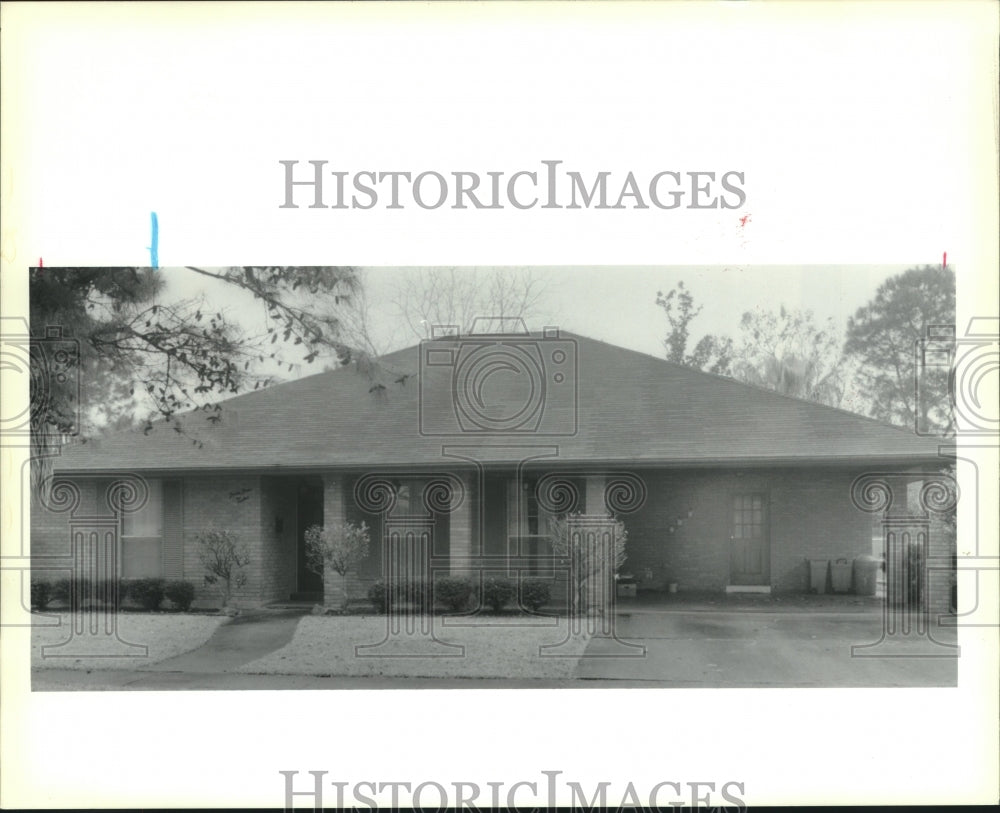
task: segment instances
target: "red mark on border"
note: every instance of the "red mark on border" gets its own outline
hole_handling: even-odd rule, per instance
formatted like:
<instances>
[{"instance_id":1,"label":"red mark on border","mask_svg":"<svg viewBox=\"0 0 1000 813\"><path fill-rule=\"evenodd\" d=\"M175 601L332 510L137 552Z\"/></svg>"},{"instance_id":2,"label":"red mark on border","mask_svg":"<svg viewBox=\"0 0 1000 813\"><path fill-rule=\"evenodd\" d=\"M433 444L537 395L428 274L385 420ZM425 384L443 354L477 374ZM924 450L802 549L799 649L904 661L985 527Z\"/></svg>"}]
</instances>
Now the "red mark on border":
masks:
<instances>
[{"instance_id":1,"label":"red mark on border","mask_svg":"<svg viewBox=\"0 0 1000 813\"><path fill-rule=\"evenodd\" d=\"M947 267L947 252L943 253L942 263L942 267L945 268Z\"/></svg>"},{"instance_id":2,"label":"red mark on border","mask_svg":"<svg viewBox=\"0 0 1000 813\"><path fill-rule=\"evenodd\" d=\"M748 214L739 218L740 226L741 228L745 228L745 227L750 220L752 215Z\"/></svg>"},{"instance_id":3,"label":"red mark on border","mask_svg":"<svg viewBox=\"0 0 1000 813\"><path fill-rule=\"evenodd\" d=\"M39 257L38 266L39 268L43 268L43 261L41 257Z\"/></svg>"}]
</instances>

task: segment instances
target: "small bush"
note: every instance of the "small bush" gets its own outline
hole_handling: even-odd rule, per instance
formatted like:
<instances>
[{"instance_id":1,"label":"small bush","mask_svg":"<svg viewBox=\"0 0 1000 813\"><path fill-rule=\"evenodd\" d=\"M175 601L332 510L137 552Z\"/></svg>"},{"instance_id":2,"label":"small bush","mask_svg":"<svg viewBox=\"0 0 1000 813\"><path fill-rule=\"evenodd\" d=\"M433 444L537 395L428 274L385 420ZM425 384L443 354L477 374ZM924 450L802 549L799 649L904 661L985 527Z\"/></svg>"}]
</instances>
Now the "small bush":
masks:
<instances>
[{"instance_id":1,"label":"small bush","mask_svg":"<svg viewBox=\"0 0 1000 813\"><path fill-rule=\"evenodd\" d=\"M388 597L385 583L380 579L371 585L367 592L367 597L376 612L386 613Z\"/></svg>"},{"instance_id":2,"label":"small bush","mask_svg":"<svg viewBox=\"0 0 1000 813\"><path fill-rule=\"evenodd\" d=\"M399 582L398 591L398 596L401 601L416 605L423 605L430 606L431 602L430 584L422 580L416 579L409 580L403 579Z\"/></svg>"},{"instance_id":3,"label":"small bush","mask_svg":"<svg viewBox=\"0 0 1000 813\"><path fill-rule=\"evenodd\" d=\"M547 580L535 578L525 580L521 586L521 604L530 610L536 611L550 602L551 594L551 583Z\"/></svg>"},{"instance_id":4,"label":"small bush","mask_svg":"<svg viewBox=\"0 0 1000 813\"><path fill-rule=\"evenodd\" d=\"M30 599L32 608L42 610L46 609L52 598L52 583L47 581L32 579L30 586Z\"/></svg>"},{"instance_id":5,"label":"small bush","mask_svg":"<svg viewBox=\"0 0 1000 813\"><path fill-rule=\"evenodd\" d=\"M89 598L95 603L99 601L103 604L110 605L115 604L115 597L117 591L117 600L119 605L123 601L122 588L122 581L118 579L96 580L90 584L90 594Z\"/></svg>"},{"instance_id":6,"label":"small bush","mask_svg":"<svg viewBox=\"0 0 1000 813\"><path fill-rule=\"evenodd\" d=\"M78 607L85 607L99 605L112 606L115 602L115 594L117 589L118 607L124 602L129 593L132 580L120 579L78 579L62 578L46 584L49 589L48 602L56 601L69 605L71 601L71 596L75 582L77 593L75 597Z\"/></svg>"},{"instance_id":7,"label":"small bush","mask_svg":"<svg viewBox=\"0 0 1000 813\"><path fill-rule=\"evenodd\" d=\"M189 610L194 599L195 591L195 587L191 582L182 580L173 580L165 583L163 590L164 595L168 599L180 610L185 612Z\"/></svg>"},{"instance_id":8,"label":"small bush","mask_svg":"<svg viewBox=\"0 0 1000 813\"><path fill-rule=\"evenodd\" d=\"M71 580L67 577L53 581L51 591L50 600L54 600L68 604L70 601L71 587Z\"/></svg>"},{"instance_id":9,"label":"small bush","mask_svg":"<svg viewBox=\"0 0 1000 813\"><path fill-rule=\"evenodd\" d=\"M217 585L220 592L221 605L224 609L229 605L234 589L242 588L247 582L247 575L244 570L250 564L250 556L246 545L239 542L238 535L228 530L211 530L196 536L199 547L199 558L205 570L204 580L207 585Z\"/></svg>"},{"instance_id":10,"label":"small bush","mask_svg":"<svg viewBox=\"0 0 1000 813\"><path fill-rule=\"evenodd\" d=\"M399 579L389 587L382 579L375 582L367 590L367 598L377 612L386 612L391 599L396 606L403 604L424 604L429 605L431 583L421 580L415 580Z\"/></svg>"},{"instance_id":11,"label":"small bush","mask_svg":"<svg viewBox=\"0 0 1000 813\"><path fill-rule=\"evenodd\" d=\"M484 580L483 585L483 602L495 612L499 612L511 601L517 596L517 587L512 579L504 577L491 577Z\"/></svg>"},{"instance_id":12,"label":"small bush","mask_svg":"<svg viewBox=\"0 0 1000 813\"><path fill-rule=\"evenodd\" d=\"M156 611L164 598L164 580L157 578L141 578L133 581L130 588L130 597L146 611Z\"/></svg>"},{"instance_id":13,"label":"small bush","mask_svg":"<svg viewBox=\"0 0 1000 813\"><path fill-rule=\"evenodd\" d=\"M465 608L472 593L473 587L469 579L458 577L444 577L436 580L434 586L435 599L443 603L451 612L460 612Z\"/></svg>"}]
</instances>

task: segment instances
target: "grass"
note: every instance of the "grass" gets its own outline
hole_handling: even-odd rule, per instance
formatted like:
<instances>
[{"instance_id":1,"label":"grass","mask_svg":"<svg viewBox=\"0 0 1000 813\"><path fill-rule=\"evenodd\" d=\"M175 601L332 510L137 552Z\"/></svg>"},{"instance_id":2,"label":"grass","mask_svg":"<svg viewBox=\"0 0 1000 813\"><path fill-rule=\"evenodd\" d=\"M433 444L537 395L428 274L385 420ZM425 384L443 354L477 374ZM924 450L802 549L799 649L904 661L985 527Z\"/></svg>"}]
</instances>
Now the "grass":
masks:
<instances>
[{"instance_id":1,"label":"grass","mask_svg":"<svg viewBox=\"0 0 1000 813\"><path fill-rule=\"evenodd\" d=\"M401 633L387 640L389 619L385 616L311 616L302 618L292 640L284 647L241 667L238 671L245 673L335 676L463 677L476 678L567 678L573 676L577 661L587 645L587 636L570 636L566 618L486 616L459 620L433 618L432 632L437 641L454 646L435 645L427 636ZM557 657L539 655L540 646L562 644L553 652ZM360 646L383 643L380 647L355 650Z\"/></svg>"},{"instance_id":2,"label":"grass","mask_svg":"<svg viewBox=\"0 0 1000 813\"><path fill-rule=\"evenodd\" d=\"M67 612L50 613L59 619L59 626L48 626L44 616L36 614L31 636L32 668L80 669L89 670L136 669L184 653L200 646L208 640L225 618L193 613L121 613L117 615L117 638L104 627L106 618L103 611L81 614L87 631L91 618L98 624L97 634L74 635L72 624L73 615ZM144 656L119 657L125 649L123 643L146 646L148 650ZM58 645L69 641L65 649L50 651L43 658L42 647ZM74 652L72 656L52 657L63 651Z\"/></svg>"}]
</instances>

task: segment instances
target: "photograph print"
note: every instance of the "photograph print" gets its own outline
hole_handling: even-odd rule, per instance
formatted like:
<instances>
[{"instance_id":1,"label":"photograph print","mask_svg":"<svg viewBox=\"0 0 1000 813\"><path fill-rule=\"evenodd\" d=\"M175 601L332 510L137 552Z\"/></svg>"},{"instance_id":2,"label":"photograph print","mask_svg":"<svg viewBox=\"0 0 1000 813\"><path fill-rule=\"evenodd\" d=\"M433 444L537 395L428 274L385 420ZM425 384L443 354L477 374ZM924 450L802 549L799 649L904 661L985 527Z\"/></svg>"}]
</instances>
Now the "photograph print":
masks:
<instances>
[{"instance_id":1,"label":"photograph print","mask_svg":"<svg viewBox=\"0 0 1000 813\"><path fill-rule=\"evenodd\" d=\"M862 266L341 267L32 268L29 316L4 340L30 374L31 520L32 686L33 690L834 687L957 686L957 535L954 436L991 417L970 413L963 368L983 345L955 328L955 270L942 263Z\"/></svg>"}]
</instances>

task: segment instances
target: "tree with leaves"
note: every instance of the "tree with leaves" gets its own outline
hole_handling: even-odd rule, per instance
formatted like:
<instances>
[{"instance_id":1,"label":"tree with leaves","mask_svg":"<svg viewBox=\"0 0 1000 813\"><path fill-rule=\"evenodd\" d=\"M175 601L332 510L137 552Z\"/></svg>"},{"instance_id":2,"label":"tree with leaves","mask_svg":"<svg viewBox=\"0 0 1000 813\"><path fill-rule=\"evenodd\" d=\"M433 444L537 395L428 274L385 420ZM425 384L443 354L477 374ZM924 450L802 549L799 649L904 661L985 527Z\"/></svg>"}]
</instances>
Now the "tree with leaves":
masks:
<instances>
[{"instance_id":1,"label":"tree with leaves","mask_svg":"<svg viewBox=\"0 0 1000 813\"><path fill-rule=\"evenodd\" d=\"M199 559L205 571L204 580L206 584L218 586L222 609L228 608L234 589L243 587L247 582L246 567L251 563L248 548L238 540L238 536L232 531L224 530L211 530L197 536Z\"/></svg>"},{"instance_id":2,"label":"tree with leaves","mask_svg":"<svg viewBox=\"0 0 1000 813\"><path fill-rule=\"evenodd\" d=\"M831 319L822 327L817 326L812 312L787 309L782 305L777 313L760 309L744 312L740 320L738 338L707 334L699 340L692 351L688 352L692 321L701 313L703 306L695 304L695 299L682 281L667 293L657 292L656 304L663 309L669 328L664 344L668 360L708 372L723 375L785 394L835 406L839 405L844 395L846 378L838 333Z\"/></svg>"},{"instance_id":3,"label":"tree with leaves","mask_svg":"<svg viewBox=\"0 0 1000 813\"><path fill-rule=\"evenodd\" d=\"M595 595L601 595L596 583L601 579L611 579L620 569L626 560L628 533L623 522L615 517L608 517L608 524L614 529L607 533L602 529L596 532L591 528L574 528L577 514L550 517L548 527L552 554L561 559L568 568L570 584L570 607L574 613L599 612L604 608L593 603Z\"/></svg>"},{"instance_id":4,"label":"tree with leaves","mask_svg":"<svg viewBox=\"0 0 1000 813\"><path fill-rule=\"evenodd\" d=\"M667 359L672 362L723 375L728 374L732 359L733 346L730 339L709 334L701 338L691 353L687 352L690 335L690 324L701 312L704 306L695 307L693 296L681 280L676 287L665 294L661 291L657 291L656 304L662 308L670 328L664 343Z\"/></svg>"},{"instance_id":5,"label":"tree with leaves","mask_svg":"<svg viewBox=\"0 0 1000 813\"><path fill-rule=\"evenodd\" d=\"M905 427L947 433L953 426L948 365L920 368L917 364L922 343L928 339L928 329L935 327L953 328L955 321L955 274L945 266L923 266L895 275L879 286L874 297L848 320L845 354L858 365L857 383L867 402L867 408L871 417Z\"/></svg>"},{"instance_id":6,"label":"tree with leaves","mask_svg":"<svg viewBox=\"0 0 1000 813\"><path fill-rule=\"evenodd\" d=\"M217 399L271 384L282 365L291 370L295 363L311 363L322 354L335 355L340 363L352 362L364 355L344 338L336 307L348 304L358 285L353 267L274 267L157 269L139 268L34 268L29 272L30 330L32 338L31 419L34 486L44 489L49 477L51 459L64 439L137 413L145 413L145 431L152 431L154 419L163 419L179 433L189 433L192 421L179 421L177 413L204 411L208 421L218 421ZM238 319L208 303L205 297L169 298L166 275L194 274L249 295L265 310L267 326L257 335L249 334ZM75 349L72 354L63 353L60 376L48 375L52 360L45 356L69 345ZM48 337L52 327L61 330L59 343Z\"/></svg>"},{"instance_id":7,"label":"tree with leaves","mask_svg":"<svg viewBox=\"0 0 1000 813\"><path fill-rule=\"evenodd\" d=\"M306 562L308 569L320 576L328 569L337 575L339 583L337 587L340 610L346 610L348 603L346 579L348 573L369 556L370 534L365 522L358 524L345 521L327 526L314 525L307 528L304 535ZM334 597L327 596L328 602Z\"/></svg>"},{"instance_id":8,"label":"tree with leaves","mask_svg":"<svg viewBox=\"0 0 1000 813\"><path fill-rule=\"evenodd\" d=\"M743 313L740 325L740 344L732 372L740 380L784 394L833 406L839 406L844 396L846 384L845 363L840 347L841 340L832 318L822 327L816 326L812 311L792 310L780 306L777 313L758 309Z\"/></svg>"}]
</instances>

